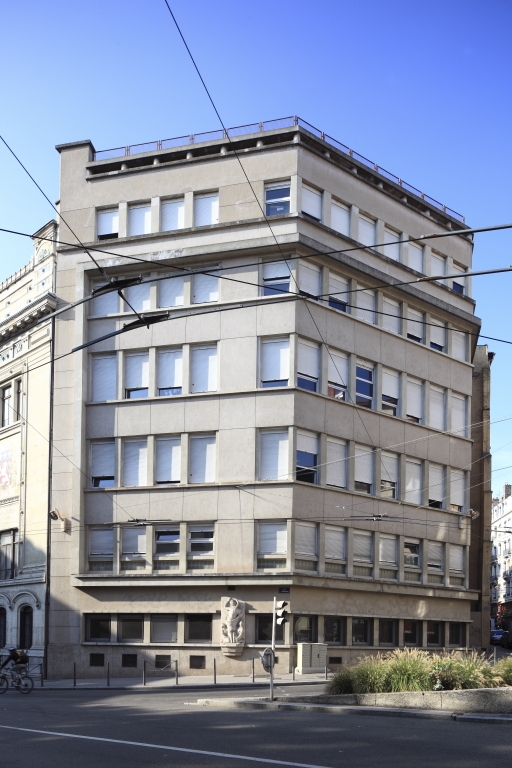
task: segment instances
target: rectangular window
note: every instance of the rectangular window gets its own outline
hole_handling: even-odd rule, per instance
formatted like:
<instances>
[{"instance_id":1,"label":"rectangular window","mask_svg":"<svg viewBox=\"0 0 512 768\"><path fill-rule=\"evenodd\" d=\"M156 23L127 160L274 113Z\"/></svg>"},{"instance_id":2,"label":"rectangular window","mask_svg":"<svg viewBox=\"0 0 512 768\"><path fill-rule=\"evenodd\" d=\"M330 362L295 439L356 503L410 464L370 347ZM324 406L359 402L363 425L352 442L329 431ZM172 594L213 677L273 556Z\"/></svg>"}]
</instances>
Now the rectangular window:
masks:
<instances>
[{"instance_id":1,"label":"rectangular window","mask_svg":"<svg viewBox=\"0 0 512 768\"><path fill-rule=\"evenodd\" d=\"M171 662L171 654L155 654L155 669L159 669L166 670L170 671L171 667L170 668Z\"/></svg>"},{"instance_id":2,"label":"rectangular window","mask_svg":"<svg viewBox=\"0 0 512 768\"><path fill-rule=\"evenodd\" d=\"M367 246L373 247L376 243L376 221L360 214L359 217L359 242Z\"/></svg>"},{"instance_id":3,"label":"rectangular window","mask_svg":"<svg viewBox=\"0 0 512 768\"><path fill-rule=\"evenodd\" d=\"M187 642L211 642L212 636L212 616L208 614L188 614L185 619L185 638Z\"/></svg>"},{"instance_id":4,"label":"rectangular window","mask_svg":"<svg viewBox=\"0 0 512 768\"><path fill-rule=\"evenodd\" d=\"M146 526L135 526L133 527L124 527L121 529L122 537L122 555L126 556L133 555L145 555L146 551Z\"/></svg>"},{"instance_id":5,"label":"rectangular window","mask_svg":"<svg viewBox=\"0 0 512 768\"><path fill-rule=\"evenodd\" d=\"M332 199L331 206L331 228L340 233L347 236L350 236L350 211L349 207Z\"/></svg>"},{"instance_id":6,"label":"rectangular window","mask_svg":"<svg viewBox=\"0 0 512 768\"><path fill-rule=\"evenodd\" d=\"M422 423L423 415L423 387L422 382L414 379L408 378L407 383L407 392L406 415L407 420L418 424Z\"/></svg>"},{"instance_id":7,"label":"rectangular window","mask_svg":"<svg viewBox=\"0 0 512 768\"><path fill-rule=\"evenodd\" d=\"M103 653L90 653L89 660L89 666L93 667L104 667L105 663L105 658Z\"/></svg>"},{"instance_id":8,"label":"rectangular window","mask_svg":"<svg viewBox=\"0 0 512 768\"><path fill-rule=\"evenodd\" d=\"M398 492L399 462L399 458L397 454L387 453L381 452L381 496L385 498L397 499L399 497Z\"/></svg>"},{"instance_id":9,"label":"rectangular window","mask_svg":"<svg viewBox=\"0 0 512 768\"><path fill-rule=\"evenodd\" d=\"M280 523L258 523L258 555L272 555L276 554L283 555L287 555L287 522Z\"/></svg>"},{"instance_id":10,"label":"rectangular window","mask_svg":"<svg viewBox=\"0 0 512 768\"><path fill-rule=\"evenodd\" d=\"M106 641L110 642L111 636L111 615L109 614L86 615L86 641Z\"/></svg>"},{"instance_id":11,"label":"rectangular window","mask_svg":"<svg viewBox=\"0 0 512 768\"><path fill-rule=\"evenodd\" d=\"M121 666L124 668L137 668L137 654L131 654L133 653L127 654L123 653L121 656Z\"/></svg>"},{"instance_id":12,"label":"rectangular window","mask_svg":"<svg viewBox=\"0 0 512 768\"><path fill-rule=\"evenodd\" d=\"M401 320L400 303L384 296L383 301L383 306L382 325L384 329L394 333L399 334L401 329Z\"/></svg>"},{"instance_id":13,"label":"rectangular window","mask_svg":"<svg viewBox=\"0 0 512 768\"><path fill-rule=\"evenodd\" d=\"M373 535L371 532L361 531L354 531L353 536L353 560L358 563L373 564Z\"/></svg>"},{"instance_id":14,"label":"rectangular window","mask_svg":"<svg viewBox=\"0 0 512 768\"><path fill-rule=\"evenodd\" d=\"M217 274L213 272L207 274L201 273L197 273L193 275L192 284L192 303L196 304L217 302L219 299L219 279Z\"/></svg>"},{"instance_id":15,"label":"rectangular window","mask_svg":"<svg viewBox=\"0 0 512 768\"><path fill-rule=\"evenodd\" d=\"M397 536L386 536L381 534L379 541L379 560L380 564L397 566L398 562L397 555Z\"/></svg>"},{"instance_id":16,"label":"rectangular window","mask_svg":"<svg viewBox=\"0 0 512 768\"><path fill-rule=\"evenodd\" d=\"M421 505L422 501L422 465L420 461L417 461L408 459L406 462L406 477L405 500L406 502L417 505Z\"/></svg>"},{"instance_id":17,"label":"rectangular window","mask_svg":"<svg viewBox=\"0 0 512 768\"><path fill-rule=\"evenodd\" d=\"M128 399L148 398L149 386L149 355L146 351L145 353L125 354L125 398Z\"/></svg>"},{"instance_id":18,"label":"rectangular window","mask_svg":"<svg viewBox=\"0 0 512 768\"><path fill-rule=\"evenodd\" d=\"M208 483L215 482L216 472L216 435L195 435L190 438L189 449L190 454L189 461L189 483Z\"/></svg>"},{"instance_id":19,"label":"rectangular window","mask_svg":"<svg viewBox=\"0 0 512 768\"><path fill-rule=\"evenodd\" d=\"M101 488L112 487L115 483L115 443L113 440L108 442L99 442L91 444L91 479L92 487Z\"/></svg>"},{"instance_id":20,"label":"rectangular window","mask_svg":"<svg viewBox=\"0 0 512 768\"><path fill-rule=\"evenodd\" d=\"M277 262L267 262L262 265L263 285L263 296L274 296L277 294L290 293L290 287L291 266L289 262L282 260Z\"/></svg>"},{"instance_id":21,"label":"rectangular window","mask_svg":"<svg viewBox=\"0 0 512 768\"><path fill-rule=\"evenodd\" d=\"M400 261L400 245L399 243L400 237L399 233L392 230L386 227L384 230L384 241L385 245L381 247L383 254L394 261Z\"/></svg>"},{"instance_id":22,"label":"rectangular window","mask_svg":"<svg viewBox=\"0 0 512 768\"><path fill-rule=\"evenodd\" d=\"M352 618L352 645L373 645L373 620L365 618Z\"/></svg>"},{"instance_id":23,"label":"rectangular window","mask_svg":"<svg viewBox=\"0 0 512 768\"><path fill-rule=\"evenodd\" d=\"M465 289L465 278L464 274L467 270L465 268L453 262L453 274L458 275L453 280L452 285L452 289L459 294L464 295Z\"/></svg>"},{"instance_id":24,"label":"rectangular window","mask_svg":"<svg viewBox=\"0 0 512 768\"><path fill-rule=\"evenodd\" d=\"M155 614L150 616L150 641L154 643L177 643L177 616L174 614Z\"/></svg>"},{"instance_id":25,"label":"rectangular window","mask_svg":"<svg viewBox=\"0 0 512 768\"><path fill-rule=\"evenodd\" d=\"M450 507L451 511L460 512L464 512L465 500L465 475L464 471L453 469L451 471L450 485L451 483Z\"/></svg>"},{"instance_id":26,"label":"rectangular window","mask_svg":"<svg viewBox=\"0 0 512 768\"><path fill-rule=\"evenodd\" d=\"M189 669L206 669L206 657L202 655L190 655L189 660Z\"/></svg>"},{"instance_id":27,"label":"rectangular window","mask_svg":"<svg viewBox=\"0 0 512 768\"><path fill-rule=\"evenodd\" d=\"M184 276L178 275L178 276L158 281L158 306L163 308L179 306L183 306L184 302Z\"/></svg>"},{"instance_id":28,"label":"rectangular window","mask_svg":"<svg viewBox=\"0 0 512 768\"><path fill-rule=\"evenodd\" d=\"M123 485L129 487L143 486L147 485L147 439L139 440L123 440L123 465L122 469Z\"/></svg>"},{"instance_id":29,"label":"rectangular window","mask_svg":"<svg viewBox=\"0 0 512 768\"><path fill-rule=\"evenodd\" d=\"M445 352L446 350L446 328L444 324L437 323L432 320L430 327L430 347L436 351Z\"/></svg>"},{"instance_id":30,"label":"rectangular window","mask_svg":"<svg viewBox=\"0 0 512 768\"><path fill-rule=\"evenodd\" d=\"M328 396L341 401L346 401L347 397L347 389L349 373L349 365L348 356L328 349Z\"/></svg>"},{"instance_id":31,"label":"rectangular window","mask_svg":"<svg viewBox=\"0 0 512 768\"><path fill-rule=\"evenodd\" d=\"M440 280L443 280L446 273L446 258L440 255L433 253L431 255L431 268L430 273L432 277L439 277Z\"/></svg>"},{"instance_id":32,"label":"rectangular window","mask_svg":"<svg viewBox=\"0 0 512 768\"><path fill-rule=\"evenodd\" d=\"M373 469L374 455L372 449L368 447L355 445L355 490L361 492L369 494L373 494Z\"/></svg>"},{"instance_id":33,"label":"rectangular window","mask_svg":"<svg viewBox=\"0 0 512 768\"><path fill-rule=\"evenodd\" d=\"M113 239L118 238L119 220L118 207L115 208L102 210L98 210L96 214L97 238L99 240Z\"/></svg>"},{"instance_id":34,"label":"rectangular window","mask_svg":"<svg viewBox=\"0 0 512 768\"><path fill-rule=\"evenodd\" d=\"M419 543L404 542L404 565L412 567L419 567L420 564L419 551L420 546Z\"/></svg>"},{"instance_id":35,"label":"rectangular window","mask_svg":"<svg viewBox=\"0 0 512 768\"><path fill-rule=\"evenodd\" d=\"M300 294L317 300L322 292L321 283L321 270L316 266L301 260L299 263L299 292Z\"/></svg>"},{"instance_id":36,"label":"rectangular window","mask_svg":"<svg viewBox=\"0 0 512 768\"><path fill-rule=\"evenodd\" d=\"M419 621L409 620L404 620L404 644L407 646L417 646L422 644L421 631L421 624Z\"/></svg>"},{"instance_id":37,"label":"rectangular window","mask_svg":"<svg viewBox=\"0 0 512 768\"><path fill-rule=\"evenodd\" d=\"M128 205L128 236L132 237L151 233L151 204L144 204L142 205Z\"/></svg>"},{"instance_id":38,"label":"rectangular window","mask_svg":"<svg viewBox=\"0 0 512 768\"><path fill-rule=\"evenodd\" d=\"M444 643L444 631L444 624L440 622L434 621L427 621L427 646L442 646Z\"/></svg>"},{"instance_id":39,"label":"rectangular window","mask_svg":"<svg viewBox=\"0 0 512 768\"><path fill-rule=\"evenodd\" d=\"M258 614L256 617L256 643L261 644L271 644L272 640L272 630L273 614ZM275 639L279 644L284 642L284 625L276 625L275 630Z\"/></svg>"},{"instance_id":40,"label":"rectangular window","mask_svg":"<svg viewBox=\"0 0 512 768\"><path fill-rule=\"evenodd\" d=\"M444 546L442 542L433 541L429 541L427 549L428 555L428 568L440 571L444 571Z\"/></svg>"},{"instance_id":41,"label":"rectangular window","mask_svg":"<svg viewBox=\"0 0 512 768\"><path fill-rule=\"evenodd\" d=\"M97 295L92 302L93 306L92 313L95 316L100 316L118 313L119 309L119 298L116 291L112 291L106 293ZM93 291L107 284L103 281L100 281L93 283Z\"/></svg>"},{"instance_id":42,"label":"rectangular window","mask_svg":"<svg viewBox=\"0 0 512 768\"><path fill-rule=\"evenodd\" d=\"M466 645L466 624L459 622L450 622L449 629L449 642L450 646L458 646L462 647Z\"/></svg>"},{"instance_id":43,"label":"rectangular window","mask_svg":"<svg viewBox=\"0 0 512 768\"><path fill-rule=\"evenodd\" d=\"M172 349L170 350L162 350L157 352L157 388L159 396L165 396L180 395L182 392L182 349Z\"/></svg>"},{"instance_id":44,"label":"rectangular window","mask_svg":"<svg viewBox=\"0 0 512 768\"><path fill-rule=\"evenodd\" d=\"M358 293L356 294L357 300L357 315L358 319L374 324L375 322L375 292L373 291L363 289L359 284L358 287Z\"/></svg>"},{"instance_id":45,"label":"rectangular window","mask_svg":"<svg viewBox=\"0 0 512 768\"><path fill-rule=\"evenodd\" d=\"M92 358L92 401L97 402L112 400L117 399L117 359L116 355L107 356L105 355L94 355Z\"/></svg>"},{"instance_id":46,"label":"rectangular window","mask_svg":"<svg viewBox=\"0 0 512 768\"><path fill-rule=\"evenodd\" d=\"M302 186L302 213L320 222L322 218L322 194L316 190L304 184Z\"/></svg>"},{"instance_id":47,"label":"rectangular window","mask_svg":"<svg viewBox=\"0 0 512 768\"><path fill-rule=\"evenodd\" d=\"M442 509L444 505L444 467L437 464L430 463L429 468L429 507Z\"/></svg>"},{"instance_id":48,"label":"rectangular window","mask_svg":"<svg viewBox=\"0 0 512 768\"><path fill-rule=\"evenodd\" d=\"M423 263L423 247L414 243L408 242L408 266L417 272L422 273L424 272Z\"/></svg>"},{"instance_id":49,"label":"rectangular window","mask_svg":"<svg viewBox=\"0 0 512 768\"><path fill-rule=\"evenodd\" d=\"M326 560L337 560L346 561L346 530L343 528L330 527L326 526L325 531L325 556Z\"/></svg>"},{"instance_id":50,"label":"rectangular window","mask_svg":"<svg viewBox=\"0 0 512 768\"><path fill-rule=\"evenodd\" d=\"M445 392L442 388L434 387L431 383L430 388L430 426L441 430L445 430Z\"/></svg>"},{"instance_id":51,"label":"rectangular window","mask_svg":"<svg viewBox=\"0 0 512 768\"><path fill-rule=\"evenodd\" d=\"M128 306L128 302L135 311L142 312L149 311L151 308L150 293L150 282L146 282L138 285L129 286L125 291L127 307L126 311L131 311Z\"/></svg>"},{"instance_id":52,"label":"rectangular window","mask_svg":"<svg viewBox=\"0 0 512 768\"><path fill-rule=\"evenodd\" d=\"M396 620L384 619L379 619L379 645L396 646L398 643L398 623Z\"/></svg>"},{"instance_id":53,"label":"rectangular window","mask_svg":"<svg viewBox=\"0 0 512 768\"><path fill-rule=\"evenodd\" d=\"M382 371L382 411L393 416L397 416L398 405L399 401L400 381L399 374L392 370L384 368Z\"/></svg>"},{"instance_id":54,"label":"rectangular window","mask_svg":"<svg viewBox=\"0 0 512 768\"><path fill-rule=\"evenodd\" d=\"M265 185L265 216L284 215L290 213L290 183L283 182L285 183L269 184Z\"/></svg>"},{"instance_id":55,"label":"rectangular window","mask_svg":"<svg viewBox=\"0 0 512 768\"><path fill-rule=\"evenodd\" d=\"M206 346L192 347L190 351L190 391L193 393L217 391L217 344Z\"/></svg>"},{"instance_id":56,"label":"rectangular window","mask_svg":"<svg viewBox=\"0 0 512 768\"><path fill-rule=\"evenodd\" d=\"M374 372L373 368L365 365L363 365L358 362L356 369L356 404L368 408L372 408L373 404L373 397L374 389L373 384Z\"/></svg>"},{"instance_id":57,"label":"rectangular window","mask_svg":"<svg viewBox=\"0 0 512 768\"><path fill-rule=\"evenodd\" d=\"M454 330L452 330L452 356L457 359L462 361L466 361L466 333Z\"/></svg>"},{"instance_id":58,"label":"rectangular window","mask_svg":"<svg viewBox=\"0 0 512 768\"><path fill-rule=\"evenodd\" d=\"M189 540L188 545L188 553L193 556L197 555L201 556L207 554L213 555L214 549L214 525L190 525L188 531Z\"/></svg>"},{"instance_id":59,"label":"rectangular window","mask_svg":"<svg viewBox=\"0 0 512 768\"><path fill-rule=\"evenodd\" d=\"M128 614L126 615L118 615L118 642L130 642L143 641L144 615Z\"/></svg>"},{"instance_id":60,"label":"rectangular window","mask_svg":"<svg viewBox=\"0 0 512 768\"><path fill-rule=\"evenodd\" d=\"M297 387L314 392L318 391L320 368L320 349L318 345L304 340L299 340L298 345L298 358Z\"/></svg>"},{"instance_id":61,"label":"rectangular window","mask_svg":"<svg viewBox=\"0 0 512 768\"><path fill-rule=\"evenodd\" d=\"M347 450L345 442L327 438L327 445L326 485L342 488L346 488L346 476L347 472L346 463L346 452Z\"/></svg>"},{"instance_id":62,"label":"rectangular window","mask_svg":"<svg viewBox=\"0 0 512 768\"><path fill-rule=\"evenodd\" d=\"M261 341L260 351L261 359L260 363L261 373L261 387L288 386L289 380L289 370L290 366L289 355L289 338L280 338L278 339L267 339Z\"/></svg>"},{"instance_id":63,"label":"rectangular window","mask_svg":"<svg viewBox=\"0 0 512 768\"><path fill-rule=\"evenodd\" d=\"M12 388L12 384L4 387L0 390L1 394L2 404L2 428L10 425L14 422L13 405Z\"/></svg>"},{"instance_id":64,"label":"rectangular window","mask_svg":"<svg viewBox=\"0 0 512 768\"><path fill-rule=\"evenodd\" d=\"M298 431L297 436L296 473L296 479L305 482L316 484L318 481L317 467L318 459L318 440L317 436Z\"/></svg>"},{"instance_id":65,"label":"rectangular window","mask_svg":"<svg viewBox=\"0 0 512 768\"><path fill-rule=\"evenodd\" d=\"M171 524L163 528L157 528L155 531L155 555L160 556L164 556L175 555L179 553L180 545L180 528L178 524L172 525Z\"/></svg>"},{"instance_id":66,"label":"rectangular window","mask_svg":"<svg viewBox=\"0 0 512 768\"><path fill-rule=\"evenodd\" d=\"M288 455L288 430L277 430L275 431L264 431L260 433L260 480L289 480Z\"/></svg>"},{"instance_id":67,"label":"rectangular window","mask_svg":"<svg viewBox=\"0 0 512 768\"><path fill-rule=\"evenodd\" d=\"M349 296L349 285L348 280L329 273L329 296L328 301L329 307L346 313L348 309L347 305Z\"/></svg>"},{"instance_id":68,"label":"rectangular window","mask_svg":"<svg viewBox=\"0 0 512 768\"><path fill-rule=\"evenodd\" d=\"M340 645L346 645L346 621L345 617L329 616L324 617L324 642Z\"/></svg>"},{"instance_id":69,"label":"rectangular window","mask_svg":"<svg viewBox=\"0 0 512 768\"><path fill-rule=\"evenodd\" d=\"M407 338L416 342L421 343L423 340L423 313L417 311L409 308L407 310Z\"/></svg>"},{"instance_id":70,"label":"rectangular window","mask_svg":"<svg viewBox=\"0 0 512 768\"><path fill-rule=\"evenodd\" d=\"M185 227L185 218L184 214L185 210L184 202L184 198L177 198L179 199L166 200L162 200L161 205L161 231L174 231Z\"/></svg>"},{"instance_id":71,"label":"rectangular window","mask_svg":"<svg viewBox=\"0 0 512 768\"><path fill-rule=\"evenodd\" d=\"M294 643L313 643L317 642L317 616L296 616L294 620Z\"/></svg>"},{"instance_id":72,"label":"rectangular window","mask_svg":"<svg viewBox=\"0 0 512 768\"><path fill-rule=\"evenodd\" d=\"M155 463L155 484L176 484L180 482L181 476L181 437L168 437L166 438L156 438L155 443L156 460Z\"/></svg>"},{"instance_id":73,"label":"rectangular window","mask_svg":"<svg viewBox=\"0 0 512 768\"><path fill-rule=\"evenodd\" d=\"M16 560L17 538L17 532L13 530L1 532L0 535L0 580L14 579L16 574Z\"/></svg>"},{"instance_id":74,"label":"rectangular window","mask_svg":"<svg viewBox=\"0 0 512 768\"><path fill-rule=\"evenodd\" d=\"M219 197L218 193L213 193L215 194L194 195L194 226L197 227L217 224L219 221Z\"/></svg>"},{"instance_id":75,"label":"rectangular window","mask_svg":"<svg viewBox=\"0 0 512 768\"><path fill-rule=\"evenodd\" d=\"M317 529L316 525L295 522L295 554L310 557L317 558Z\"/></svg>"},{"instance_id":76,"label":"rectangular window","mask_svg":"<svg viewBox=\"0 0 512 768\"><path fill-rule=\"evenodd\" d=\"M113 528L104 527L102 528L93 528L89 530L89 571L98 572L112 572L114 533Z\"/></svg>"},{"instance_id":77,"label":"rectangular window","mask_svg":"<svg viewBox=\"0 0 512 768\"><path fill-rule=\"evenodd\" d=\"M451 431L456 435L462 437L467 437L467 402L466 397L452 394L451 401Z\"/></svg>"}]
</instances>

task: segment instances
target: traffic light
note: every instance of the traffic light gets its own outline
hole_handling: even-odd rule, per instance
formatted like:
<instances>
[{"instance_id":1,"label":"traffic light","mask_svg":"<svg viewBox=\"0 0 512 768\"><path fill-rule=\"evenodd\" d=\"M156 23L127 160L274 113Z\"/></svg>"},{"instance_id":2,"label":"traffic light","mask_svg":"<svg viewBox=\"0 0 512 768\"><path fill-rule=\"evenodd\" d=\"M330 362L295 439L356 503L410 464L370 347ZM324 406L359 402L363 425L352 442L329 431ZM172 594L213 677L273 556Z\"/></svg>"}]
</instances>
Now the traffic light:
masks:
<instances>
[{"instance_id":1,"label":"traffic light","mask_svg":"<svg viewBox=\"0 0 512 768\"><path fill-rule=\"evenodd\" d=\"M276 625L284 625L287 621L286 616L289 612L285 609L288 604L286 601L278 601L276 605Z\"/></svg>"}]
</instances>

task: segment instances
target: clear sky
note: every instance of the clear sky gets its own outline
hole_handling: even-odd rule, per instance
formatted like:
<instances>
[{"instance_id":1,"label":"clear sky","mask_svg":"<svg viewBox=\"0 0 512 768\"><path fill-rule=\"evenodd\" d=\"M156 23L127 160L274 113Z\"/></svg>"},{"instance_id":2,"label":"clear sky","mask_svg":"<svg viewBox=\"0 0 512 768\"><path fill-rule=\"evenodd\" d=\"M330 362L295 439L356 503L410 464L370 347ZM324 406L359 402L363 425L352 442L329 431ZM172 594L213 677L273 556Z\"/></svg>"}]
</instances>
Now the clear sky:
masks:
<instances>
[{"instance_id":1,"label":"clear sky","mask_svg":"<svg viewBox=\"0 0 512 768\"><path fill-rule=\"evenodd\" d=\"M403 0L321 0L290 3L187 0L169 0L226 125L231 126L296 114L465 216L470 227L512 222L510 183L512 176L511 106L512 46L512 4L506 0L432 0L428 4ZM100 149L217 129L217 120L183 47L163 0L90 0L86 2L21 0L0 5L0 130L53 201L57 199L59 162L55 144L89 138ZM0 145L0 226L32 233L53 216L52 209ZM492 420L511 418L492 427L493 468L512 465L511 345L489 342L496 356L492 369ZM474 278L474 294L484 334L512 340L512 275ZM512 265L512 232L476 235L474 267L480 269ZM31 241L0 233L0 280L30 258ZM495 494L512 474L512 469L492 475Z\"/></svg>"}]
</instances>

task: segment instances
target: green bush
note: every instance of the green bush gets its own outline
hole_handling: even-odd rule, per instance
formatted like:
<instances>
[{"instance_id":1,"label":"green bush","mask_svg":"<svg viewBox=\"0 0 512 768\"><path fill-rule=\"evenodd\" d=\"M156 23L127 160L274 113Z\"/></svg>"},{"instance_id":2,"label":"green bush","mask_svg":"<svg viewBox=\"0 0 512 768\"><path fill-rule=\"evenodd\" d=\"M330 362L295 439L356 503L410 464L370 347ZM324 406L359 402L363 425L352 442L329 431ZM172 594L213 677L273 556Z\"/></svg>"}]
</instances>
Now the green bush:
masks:
<instances>
[{"instance_id":1,"label":"green bush","mask_svg":"<svg viewBox=\"0 0 512 768\"><path fill-rule=\"evenodd\" d=\"M387 659L386 690L390 692L424 691L433 689L431 670L432 664L429 656L426 652L411 648L411 649L396 650L390 653Z\"/></svg>"},{"instance_id":2,"label":"green bush","mask_svg":"<svg viewBox=\"0 0 512 768\"><path fill-rule=\"evenodd\" d=\"M474 651L462 654L456 660L461 689L469 689L498 687L502 682L497 666L492 666L484 655Z\"/></svg>"},{"instance_id":3,"label":"green bush","mask_svg":"<svg viewBox=\"0 0 512 768\"><path fill-rule=\"evenodd\" d=\"M497 674L501 677L503 684L508 686L512 685L512 657L507 657L501 659L494 668Z\"/></svg>"},{"instance_id":4,"label":"green bush","mask_svg":"<svg viewBox=\"0 0 512 768\"><path fill-rule=\"evenodd\" d=\"M448 654L432 659L431 668L431 681L433 690L439 690L436 686L440 684L444 690L456 690L461 688L460 676L456 658L453 654Z\"/></svg>"},{"instance_id":5,"label":"green bush","mask_svg":"<svg viewBox=\"0 0 512 768\"><path fill-rule=\"evenodd\" d=\"M352 669L353 685L353 689L355 693L377 693L386 692L387 660L379 655L374 657L372 656L363 657L359 661Z\"/></svg>"},{"instance_id":6,"label":"green bush","mask_svg":"<svg viewBox=\"0 0 512 768\"><path fill-rule=\"evenodd\" d=\"M329 681L326 687L326 693L330 695L337 695L353 693L353 672L352 674L353 667L342 667Z\"/></svg>"}]
</instances>

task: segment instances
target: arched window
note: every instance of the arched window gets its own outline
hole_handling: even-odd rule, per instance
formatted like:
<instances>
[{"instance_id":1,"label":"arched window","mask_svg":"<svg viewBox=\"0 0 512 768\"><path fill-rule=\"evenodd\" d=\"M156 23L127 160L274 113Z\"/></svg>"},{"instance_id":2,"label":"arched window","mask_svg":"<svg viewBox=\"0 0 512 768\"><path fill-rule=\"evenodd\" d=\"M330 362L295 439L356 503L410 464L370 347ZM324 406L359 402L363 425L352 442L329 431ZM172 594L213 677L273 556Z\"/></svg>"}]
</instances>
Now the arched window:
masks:
<instances>
[{"instance_id":1,"label":"arched window","mask_svg":"<svg viewBox=\"0 0 512 768\"><path fill-rule=\"evenodd\" d=\"M2 607L0 610L0 648L3 648L6 644L6 609Z\"/></svg>"},{"instance_id":2,"label":"arched window","mask_svg":"<svg viewBox=\"0 0 512 768\"><path fill-rule=\"evenodd\" d=\"M20 648L27 650L32 646L33 626L33 609L29 606L24 606L20 612L20 621L19 644Z\"/></svg>"}]
</instances>

